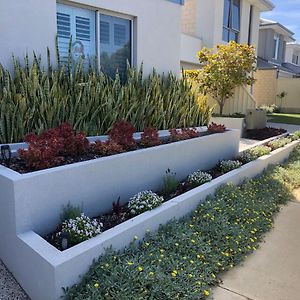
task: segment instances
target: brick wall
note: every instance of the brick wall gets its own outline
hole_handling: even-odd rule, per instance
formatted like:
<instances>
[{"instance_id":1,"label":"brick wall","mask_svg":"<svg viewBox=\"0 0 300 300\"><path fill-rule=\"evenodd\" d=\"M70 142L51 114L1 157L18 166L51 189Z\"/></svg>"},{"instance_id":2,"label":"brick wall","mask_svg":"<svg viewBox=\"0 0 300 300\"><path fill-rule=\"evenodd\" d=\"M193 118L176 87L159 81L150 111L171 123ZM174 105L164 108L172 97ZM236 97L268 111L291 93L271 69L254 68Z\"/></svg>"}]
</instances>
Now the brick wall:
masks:
<instances>
[{"instance_id":1,"label":"brick wall","mask_svg":"<svg viewBox=\"0 0 300 300\"><path fill-rule=\"evenodd\" d=\"M186 0L182 10L182 14L181 21L182 32L189 35L196 36L197 18L197 0Z\"/></svg>"},{"instance_id":2,"label":"brick wall","mask_svg":"<svg viewBox=\"0 0 300 300\"><path fill-rule=\"evenodd\" d=\"M276 103L277 87L277 70L258 70L255 75L256 81L254 85L254 99L255 97L257 103L257 107L259 107L263 105L269 105L274 104Z\"/></svg>"}]
</instances>

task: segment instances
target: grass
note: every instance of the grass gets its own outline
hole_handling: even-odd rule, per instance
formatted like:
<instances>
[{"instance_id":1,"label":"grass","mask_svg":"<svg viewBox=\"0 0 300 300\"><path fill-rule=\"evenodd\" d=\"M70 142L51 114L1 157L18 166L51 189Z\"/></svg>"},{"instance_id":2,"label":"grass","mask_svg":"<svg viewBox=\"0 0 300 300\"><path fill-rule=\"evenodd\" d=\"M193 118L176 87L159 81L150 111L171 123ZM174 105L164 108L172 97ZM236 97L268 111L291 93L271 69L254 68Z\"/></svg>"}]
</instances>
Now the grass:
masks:
<instances>
[{"instance_id":1,"label":"grass","mask_svg":"<svg viewBox=\"0 0 300 300\"><path fill-rule=\"evenodd\" d=\"M276 113L272 113L274 114L270 115L271 119L267 121L269 122L278 123L282 123L296 125L300 125L300 114L290 114Z\"/></svg>"},{"instance_id":2,"label":"grass","mask_svg":"<svg viewBox=\"0 0 300 300\"><path fill-rule=\"evenodd\" d=\"M273 167L258 178L247 181L240 186L227 185L221 188L214 197L210 197L190 216L160 227L158 233L148 233L142 242L133 242L127 249L117 252L110 249L92 266L80 284L74 286L66 291L66 299L84 299L97 300L104 299L137 300L142 299L165 300L178 299L197 300L207 298L211 292L211 288L220 282L220 274L234 267L246 258L251 252L256 251L266 232L272 228L274 218L282 206L292 199L292 190L300 185L300 147L298 147L285 165Z\"/></svg>"}]
</instances>

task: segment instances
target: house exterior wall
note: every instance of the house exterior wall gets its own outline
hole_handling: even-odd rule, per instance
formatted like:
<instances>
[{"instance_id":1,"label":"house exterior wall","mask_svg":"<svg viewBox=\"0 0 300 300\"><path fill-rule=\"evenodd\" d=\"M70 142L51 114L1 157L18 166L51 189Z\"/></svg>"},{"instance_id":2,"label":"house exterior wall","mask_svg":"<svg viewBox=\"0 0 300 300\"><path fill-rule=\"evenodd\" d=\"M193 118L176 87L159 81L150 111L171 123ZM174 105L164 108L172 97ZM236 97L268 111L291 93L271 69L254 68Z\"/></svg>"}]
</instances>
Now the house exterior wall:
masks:
<instances>
[{"instance_id":1,"label":"house exterior wall","mask_svg":"<svg viewBox=\"0 0 300 300\"><path fill-rule=\"evenodd\" d=\"M186 0L183 7L182 20L181 24L183 33L200 38L203 42L203 46L210 48L214 47L215 45L225 43L222 39L224 5L224 1L220 0ZM239 38L239 43L248 44L249 33L250 9L252 2L248 0L241 0L241 28ZM252 24L251 31L251 42L254 46L258 46L258 36L259 26L260 10L257 6L253 6Z\"/></svg>"},{"instance_id":2,"label":"house exterior wall","mask_svg":"<svg viewBox=\"0 0 300 300\"><path fill-rule=\"evenodd\" d=\"M286 47L285 58L285 62L289 63L293 63L293 55L297 55L299 57L298 62L296 65L300 66L300 45L298 44L295 45L291 44L287 44Z\"/></svg>"},{"instance_id":3,"label":"house exterior wall","mask_svg":"<svg viewBox=\"0 0 300 300\"><path fill-rule=\"evenodd\" d=\"M273 69L275 70L258 70L255 74L256 81L254 85L254 98L256 99L257 107L261 107L263 105L270 105L275 104L276 100L277 90L277 70Z\"/></svg>"},{"instance_id":4,"label":"house exterior wall","mask_svg":"<svg viewBox=\"0 0 300 300\"><path fill-rule=\"evenodd\" d=\"M180 24L181 14L181 6L170 1L162 0L100 0L75 0L71 1L63 1L64 4L77 5L84 8L88 8L130 16L134 19L134 30L133 34L134 38L134 65L139 66L143 61L145 73L149 73L153 67L160 73L163 72L172 71L179 74L180 70L180 36L181 28ZM29 0L25 1L7 0L0 0L0 28L6 28L7 30L0 30L0 38L2 47L0 47L0 63L7 68L12 68L11 58L13 53L16 58L22 58L27 52L30 54L34 51L42 56L45 62L46 48L48 46L53 56L55 52L56 24L56 0Z\"/></svg>"}]
</instances>

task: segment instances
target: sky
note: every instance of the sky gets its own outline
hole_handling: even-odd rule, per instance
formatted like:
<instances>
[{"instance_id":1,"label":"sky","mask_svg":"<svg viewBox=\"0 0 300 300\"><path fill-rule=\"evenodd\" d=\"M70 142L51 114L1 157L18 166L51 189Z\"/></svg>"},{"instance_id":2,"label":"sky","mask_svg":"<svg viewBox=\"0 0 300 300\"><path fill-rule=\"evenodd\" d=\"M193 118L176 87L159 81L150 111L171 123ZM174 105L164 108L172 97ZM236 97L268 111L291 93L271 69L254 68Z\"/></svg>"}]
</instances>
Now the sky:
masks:
<instances>
[{"instance_id":1,"label":"sky","mask_svg":"<svg viewBox=\"0 0 300 300\"><path fill-rule=\"evenodd\" d=\"M276 6L276 7L273 11L269 12L262 13L261 17L264 18L279 22L280 23L295 33L295 37L299 43L300 41L300 0L271 0Z\"/></svg>"}]
</instances>

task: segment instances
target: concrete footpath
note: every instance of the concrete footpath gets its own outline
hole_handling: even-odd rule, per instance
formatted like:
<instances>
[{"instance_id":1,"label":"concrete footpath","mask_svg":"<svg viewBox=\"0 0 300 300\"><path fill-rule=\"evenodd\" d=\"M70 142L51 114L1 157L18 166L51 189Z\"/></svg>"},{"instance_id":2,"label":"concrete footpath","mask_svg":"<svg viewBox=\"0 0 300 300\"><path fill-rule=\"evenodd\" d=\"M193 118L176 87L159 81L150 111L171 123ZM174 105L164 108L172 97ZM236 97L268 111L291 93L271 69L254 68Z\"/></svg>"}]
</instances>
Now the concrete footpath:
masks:
<instances>
[{"instance_id":1,"label":"concrete footpath","mask_svg":"<svg viewBox=\"0 0 300 300\"><path fill-rule=\"evenodd\" d=\"M222 276L223 284L213 290L211 299L218 300L300 300L300 190L295 191L295 200L284 207L275 220L275 228L268 234L258 250L247 258L243 265L234 268Z\"/></svg>"}]
</instances>

